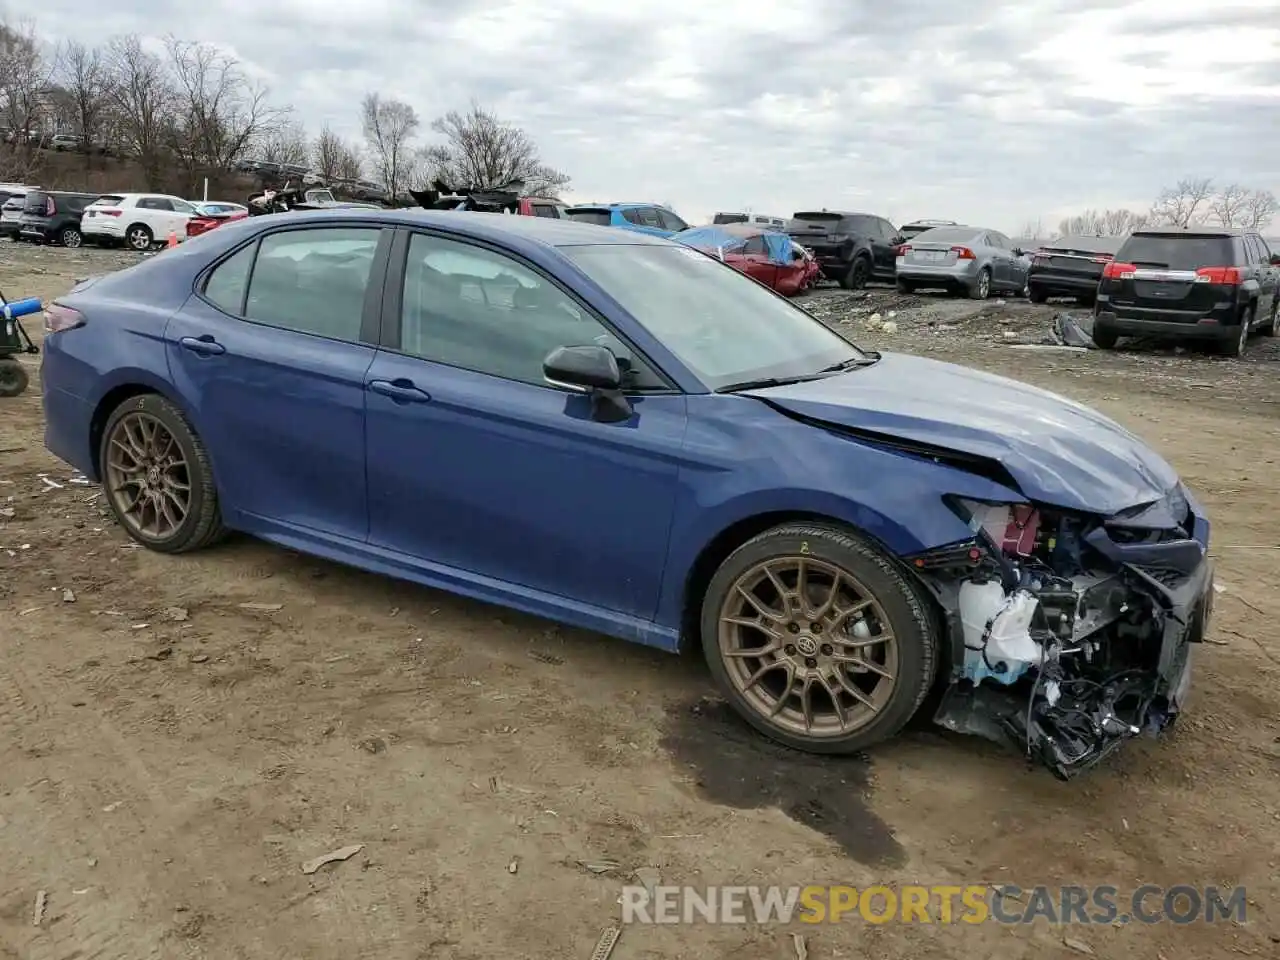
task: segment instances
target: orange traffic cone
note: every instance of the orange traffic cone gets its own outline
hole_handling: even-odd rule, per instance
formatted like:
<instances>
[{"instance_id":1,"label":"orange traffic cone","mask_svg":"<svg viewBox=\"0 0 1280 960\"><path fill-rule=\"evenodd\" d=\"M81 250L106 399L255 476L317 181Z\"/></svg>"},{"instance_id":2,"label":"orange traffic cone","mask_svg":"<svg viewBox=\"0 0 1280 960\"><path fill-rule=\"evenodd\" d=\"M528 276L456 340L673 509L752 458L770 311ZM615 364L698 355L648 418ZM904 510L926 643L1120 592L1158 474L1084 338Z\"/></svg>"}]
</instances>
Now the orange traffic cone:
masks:
<instances>
[{"instance_id":1,"label":"orange traffic cone","mask_svg":"<svg viewBox=\"0 0 1280 960\"><path fill-rule=\"evenodd\" d=\"M176 230L171 229L168 236L167 243L167 248L175 248L178 244Z\"/></svg>"}]
</instances>

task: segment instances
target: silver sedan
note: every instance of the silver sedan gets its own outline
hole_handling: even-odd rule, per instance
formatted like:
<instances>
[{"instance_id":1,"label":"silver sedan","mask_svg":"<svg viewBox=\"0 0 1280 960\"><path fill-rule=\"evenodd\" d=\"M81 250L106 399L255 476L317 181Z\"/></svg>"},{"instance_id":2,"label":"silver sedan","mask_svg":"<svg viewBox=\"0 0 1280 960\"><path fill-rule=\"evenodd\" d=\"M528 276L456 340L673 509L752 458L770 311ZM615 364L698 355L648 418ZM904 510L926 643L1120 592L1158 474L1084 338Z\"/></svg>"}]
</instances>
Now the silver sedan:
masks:
<instances>
[{"instance_id":1,"label":"silver sedan","mask_svg":"<svg viewBox=\"0 0 1280 960\"><path fill-rule=\"evenodd\" d=\"M921 288L941 288L956 293L963 293L975 299L986 299L993 294L1005 293L1020 295L1025 292L1028 262L1006 236L992 229L967 226L942 226L920 233L898 248L896 262L897 286L902 293Z\"/></svg>"}]
</instances>

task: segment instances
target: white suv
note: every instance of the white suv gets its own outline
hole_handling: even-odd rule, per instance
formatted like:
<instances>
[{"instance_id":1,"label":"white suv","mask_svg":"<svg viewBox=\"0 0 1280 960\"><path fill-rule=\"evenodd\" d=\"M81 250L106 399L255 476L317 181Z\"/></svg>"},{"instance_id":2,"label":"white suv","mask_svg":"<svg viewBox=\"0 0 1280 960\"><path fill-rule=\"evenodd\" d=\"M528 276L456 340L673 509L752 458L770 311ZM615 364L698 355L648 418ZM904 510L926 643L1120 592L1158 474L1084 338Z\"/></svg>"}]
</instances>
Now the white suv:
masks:
<instances>
[{"instance_id":1,"label":"white suv","mask_svg":"<svg viewBox=\"0 0 1280 960\"><path fill-rule=\"evenodd\" d=\"M186 239L186 222L198 212L190 202L174 196L154 194L128 193L104 195L85 209L81 224L81 232L86 243L113 243L122 242L134 250L146 251L158 242L165 242L172 233L180 241Z\"/></svg>"}]
</instances>

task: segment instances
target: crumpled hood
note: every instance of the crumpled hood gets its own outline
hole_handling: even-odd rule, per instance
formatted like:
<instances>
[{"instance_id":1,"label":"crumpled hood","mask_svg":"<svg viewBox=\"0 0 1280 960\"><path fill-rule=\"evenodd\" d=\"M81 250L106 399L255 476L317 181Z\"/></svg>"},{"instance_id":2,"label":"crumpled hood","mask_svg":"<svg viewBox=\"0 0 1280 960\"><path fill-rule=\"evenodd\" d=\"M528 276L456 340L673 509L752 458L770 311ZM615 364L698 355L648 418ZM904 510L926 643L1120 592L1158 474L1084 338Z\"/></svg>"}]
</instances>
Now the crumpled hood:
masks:
<instances>
[{"instance_id":1,"label":"crumpled hood","mask_svg":"<svg viewBox=\"0 0 1280 960\"><path fill-rule=\"evenodd\" d=\"M743 392L806 418L994 460L1002 464L1029 500L1106 516L1163 499L1179 478L1170 465L1133 434L1094 410L1055 394L1010 379L953 364L901 354L884 354L879 362L834 377Z\"/></svg>"}]
</instances>

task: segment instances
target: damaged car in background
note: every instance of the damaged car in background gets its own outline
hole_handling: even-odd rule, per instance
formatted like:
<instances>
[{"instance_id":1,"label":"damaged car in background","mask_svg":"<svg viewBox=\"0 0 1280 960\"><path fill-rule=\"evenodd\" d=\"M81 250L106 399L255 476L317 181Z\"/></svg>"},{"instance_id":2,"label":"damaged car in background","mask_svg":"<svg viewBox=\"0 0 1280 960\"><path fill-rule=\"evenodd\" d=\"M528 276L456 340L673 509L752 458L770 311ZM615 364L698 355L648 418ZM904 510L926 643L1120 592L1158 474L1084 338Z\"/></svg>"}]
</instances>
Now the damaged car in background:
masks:
<instances>
[{"instance_id":1,"label":"damaged car in background","mask_svg":"<svg viewBox=\"0 0 1280 960\"><path fill-rule=\"evenodd\" d=\"M856 752L897 735L935 691L934 719L945 728L1001 739L1065 779L1091 767L1134 736L1165 729L1185 706L1192 656L1212 611L1208 517L1171 467L1133 434L1094 410L1026 384L936 360L860 349L779 294L704 251L641 233L536 217L335 209L294 217L247 217L114 274L87 279L46 306L42 372L46 447L96 481L117 520L138 543L165 554L200 550L232 529L301 551L673 652L697 644L729 703L762 734L798 749L829 754Z\"/></svg>"}]
</instances>

